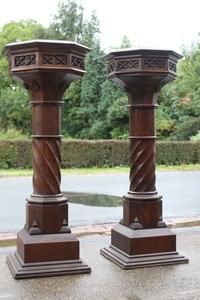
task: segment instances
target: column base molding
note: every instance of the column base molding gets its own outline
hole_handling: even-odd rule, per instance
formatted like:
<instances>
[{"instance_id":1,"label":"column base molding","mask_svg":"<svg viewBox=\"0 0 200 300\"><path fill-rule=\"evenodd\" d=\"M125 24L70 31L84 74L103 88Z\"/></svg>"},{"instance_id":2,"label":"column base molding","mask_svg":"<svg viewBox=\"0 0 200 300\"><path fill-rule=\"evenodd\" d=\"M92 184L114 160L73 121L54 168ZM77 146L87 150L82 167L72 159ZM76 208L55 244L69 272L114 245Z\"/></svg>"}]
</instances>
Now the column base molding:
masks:
<instances>
[{"instance_id":1,"label":"column base molding","mask_svg":"<svg viewBox=\"0 0 200 300\"><path fill-rule=\"evenodd\" d=\"M109 247L101 249L100 253L105 257L107 258L119 266L123 269L132 269L148 267L153 267L157 266L170 265L188 263L188 259L181 255L180 255L176 252L171 252L141 255L127 255L127 254L112 246L109 246Z\"/></svg>"},{"instance_id":2,"label":"column base molding","mask_svg":"<svg viewBox=\"0 0 200 300\"><path fill-rule=\"evenodd\" d=\"M7 256L7 263L15 279L31 278L66 275L80 274L85 273L90 273L91 271L90 267L85 264L80 260L79 255L79 242L75 236L71 233L65 234L49 234L33 235L29 235L25 229L23 229L18 233L17 240L17 251L13 254Z\"/></svg>"},{"instance_id":3,"label":"column base molding","mask_svg":"<svg viewBox=\"0 0 200 300\"><path fill-rule=\"evenodd\" d=\"M119 224L111 231L111 244L109 247L101 249L100 253L104 256L118 265L124 269L130 269L146 267L150 267L164 265L169 265L187 263L189 262L188 259L181 255L176 252L176 235L172 231L167 228L144 229L138 230L134 230L120 224Z\"/></svg>"}]
</instances>

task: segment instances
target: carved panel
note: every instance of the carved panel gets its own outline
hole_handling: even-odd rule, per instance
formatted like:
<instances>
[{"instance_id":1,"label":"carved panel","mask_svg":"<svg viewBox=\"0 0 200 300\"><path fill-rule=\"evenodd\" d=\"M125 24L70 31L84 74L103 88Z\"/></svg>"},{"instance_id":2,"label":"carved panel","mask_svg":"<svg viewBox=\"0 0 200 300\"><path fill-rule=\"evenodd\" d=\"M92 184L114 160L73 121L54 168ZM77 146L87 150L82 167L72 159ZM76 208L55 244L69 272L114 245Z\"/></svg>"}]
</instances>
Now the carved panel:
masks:
<instances>
[{"instance_id":1,"label":"carved panel","mask_svg":"<svg viewBox=\"0 0 200 300\"><path fill-rule=\"evenodd\" d=\"M12 65L12 58L10 58L9 61L9 71L11 69Z\"/></svg>"},{"instance_id":2,"label":"carved panel","mask_svg":"<svg viewBox=\"0 0 200 300\"><path fill-rule=\"evenodd\" d=\"M125 59L127 60L122 60L118 61L117 68L119 70L135 69L138 69L140 65L140 63L139 59Z\"/></svg>"},{"instance_id":3,"label":"carved panel","mask_svg":"<svg viewBox=\"0 0 200 300\"><path fill-rule=\"evenodd\" d=\"M36 54L28 54L30 55L25 55L15 56L14 63L16 68L17 67L28 66L36 64Z\"/></svg>"},{"instance_id":4,"label":"carved panel","mask_svg":"<svg viewBox=\"0 0 200 300\"><path fill-rule=\"evenodd\" d=\"M168 66L169 70L175 73L176 73L176 64L170 61L169 60Z\"/></svg>"},{"instance_id":5,"label":"carved panel","mask_svg":"<svg viewBox=\"0 0 200 300\"><path fill-rule=\"evenodd\" d=\"M114 62L108 65L108 73L113 73L111 72L115 71L115 62Z\"/></svg>"},{"instance_id":6,"label":"carved panel","mask_svg":"<svg viewBox=\"0 0 200 300\"><path fill-rule=\"evenodd\" d=\"M42 54L42 64L47 65L53 65L51 64L60 65L67 65L67 57L66 55L46 54Z\"/></svg>"},{"instance_id":7,"label":"carved panel","mask_svg":"<svg viewBox=\"0 0 200 300\"><path fill-rule=\"evenodd\" d=\"M71 62L72 66L77 68L84 69L84 62L83 58L73 55L71 57Z\"/></svg>"},{"instance_id":8,"label":"carved panel","mask_svg":"<svg viewBox=\"0 0 200 300\"><path fill-rule=\"evenodd\" d=\"M149 69L147 68L154 69L166 69L166 60L162 59L144 59L143 65L145 69Z\"/></svg>"}]
</instances>

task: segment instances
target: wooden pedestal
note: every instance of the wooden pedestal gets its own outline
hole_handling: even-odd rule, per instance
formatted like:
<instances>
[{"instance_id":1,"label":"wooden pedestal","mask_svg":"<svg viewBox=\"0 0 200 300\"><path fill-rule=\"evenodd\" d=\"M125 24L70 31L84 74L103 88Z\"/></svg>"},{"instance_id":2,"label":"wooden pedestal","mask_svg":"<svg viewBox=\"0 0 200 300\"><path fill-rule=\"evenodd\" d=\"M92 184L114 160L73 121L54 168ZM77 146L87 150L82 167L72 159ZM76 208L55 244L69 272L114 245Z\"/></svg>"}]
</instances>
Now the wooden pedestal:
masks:
<instances>
[{"instance_id":1,"label":"wooden pedestal","mask_svg":"<svg viewBox=\"0 0 200 300\"><path fill-rule=\"evenodd\" d=\"M14 277L18 279L40 277L64 275L68 275L86 273L90 273L91 269L79 259L79 242L73 234L69 233L57 234L29 235L25 229L23 229L18 233L17 238L17 252L8 256L7 258L7 262Z\"/></svg>"},{"instance_id":2,"label":"wooden pedestal","mask_svg":"<svg viewBox=\"0 0 200 300\"><path fill-rule=\"evenodd\" d=\"M61 112L62 98L65 91L69 86L71 82L82 77L85 73L84 66L84 59L86 54L90 49L81 45L72 42L43 40L36 40L27 42L8 44L5 48L4 52L8 56L11 75L16 79L22 81L31 98L32 110L32 139L33 161L33 194L27 199L26 212L26 223L24 229L19 232L17 236L17 251L13 254L7 257L7 261L13 275L16 279L26 278L63 275L85 273L91 272L91 269L80 260L79 253L79 242L76 237L72 234L68 225L68 199L62 196L60 189L61 175L60 171L61 159L60 153L61 135Z\"/></svg>"},{"instance_id":3,"label":"wooden pedestal","mask_svg":"<svg viewBox=\"0 0 200 300\"><path fill-rule=\"evenodd\" d=\"M169 265L174 264L187 263L188 259L181 255L176 252L176 235L172 231L167 228L157 229L133 230L125 226L119 224L111 231L111 246L101 249L101 254L107 258L114 262L124 269L140 268L145 267L149 267L163 265Z\"/></svg>"},{"instance_id":4,"label":"wooden pedestal","mask_svg":"<svg viewBox=\"0 0 200 300\"><path fill-rule=\"evenodd\" d=\"M182 263L187 263L188 260L176 252L176 235L167 228L162 218L162 196L156 192L156 149L155 142L156 138L155 119L157 104L157 97L162 87L176 77L176 62L182 57L173 51L165 50L156 50L140 49L138 50L126 49L112 52L104 57L108 65L108 78L113 81L127 92L129 112L129 129L130 151L130 183L128 192L123 198L123 218L118 226L113 229L111 233L111 246L101 250L102 254L125 269Z\"/></svg>"}]
</instances>

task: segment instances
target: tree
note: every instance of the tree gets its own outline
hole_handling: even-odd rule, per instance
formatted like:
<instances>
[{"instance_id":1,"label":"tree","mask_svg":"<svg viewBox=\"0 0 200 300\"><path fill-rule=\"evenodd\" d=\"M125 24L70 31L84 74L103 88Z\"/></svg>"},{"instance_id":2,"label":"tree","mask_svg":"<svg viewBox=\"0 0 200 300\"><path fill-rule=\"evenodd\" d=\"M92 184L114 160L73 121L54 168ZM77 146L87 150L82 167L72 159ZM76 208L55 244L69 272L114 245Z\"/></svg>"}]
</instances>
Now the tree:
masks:
<instances>
[{"instance_id":1,"label":"tree","mask_svg":"<svg viewBox=\"0 0 200 300\"><path fill-rule=\"evenodd\" d=\"M4 25L0 30L0 96L0 123L2 129L6 129L10 127L14 127L24 132L30 132L30 124L31 116L30 109L27 103L29 98L28 93L24 90L18 82L12 81L8 73L8 62L6 58L2 53L3 49L7 43L40 38L47 38L49 35L49 31L40 24L35 21L31 20L25 20L27 21L14 22L14 21Z\"/></svg>"},{"instance_id":2,"label":"tree","mask_svg":"<svg viewBox=\"0 0 200 300\"><path fill-rule=\"evenodd\" d=\"M58 7L58 11L54 17L53 21L50 26L50 30L54 37L58 39L71 40L85 45L94 49L98 49L99 46L98 35L100 31L99 26L99 22L95 12L92 12L91 16L89 20L84 19L84 9L82 5L78 2L74 0L67 0L63 1L60 1ZM83 91L86 87L85 93L88 93L87 81L88 80L84 79L82 84L82 80L72 83L68 90L66 92L64 97L65 101L63 109L62 117L63 131L65 135L69 135L73 137L78 137L82 136L82 132L88 125L87 117L88 111L92 107L92 103L88 108L85 100ZM90 54L86 60L85 64L87 70L90 69ZM93 81L88 86L93 86ZM93 64L92 68L95 68L95 64ZM84 138L88 134L83 134ZM87 131L87 128L84 130Z\"/></svg>"},{"instance_id":3,"label":"tree","mask_svg":"<svg viewBox=\"0 0 200 300\"><path fill-rule=\"evenodd\" d=\"M133 46L128 36L124 35L122 39L122 41L120 47L121 48L129 48L133 47Z\"/></svg>"},{"instance_id":4,"label":"tree","mask_svg":"<svg viewBox=\"0 0 200 300\"><path fill-rule=\"evenodd\" d=\"M82 39L82 43L87 46L93 49L99 45L100 43L98 37L98 36L100 32L100 24L97 16L95 11L92 11L91 16L92 17L88 20L85 20L84 25L83 23Z\"/></svg>"},{"instance_id":5,"label":"tree","mask_svg":"<svg viewBox=\"0 0 200 300\"><path fill-rule=\"evenodd\" d=\"M14 86L11 88L7 87L2 90L0 96L0 127L4 129L4 130L8 130L10 128L15 128L23 132L24 133L30 133L31 117L31 111L28 97L26 91L19 86Z\"/></svg>"},{"instance_id":6,"label":"tree","mask_svg":"<svg viewBox=\"0 0 200 300\"><path fill-rule=\"evenodd\" d=\"M50 24L50 28L52 35L54 35L56 39L67 40L73 41L76 42L81 43L82 39L83 19L83 13L84 9L83 8L77 1L73 0L68 0L66 1L59 1L58 6L58 10L56 14L53 19L52 23Z\"/></svg>"},{"instance_id":7,"label":"tree","mask_svg":"<svg viewBox=\"0 0 200 300\"><path fill-rule=\"evenodd\" d=\"M92 12L89 20L84 19L84 9L82 5L78 1L74 0L63 0L58 3L58 10L52 21L50 25L50 32L54 38L64 40L68 40L83 44L89 47L94 47L96 44L98 39L97 37L100 31L99 27L100 27L98 18L95 11Z\"/></svg>"},{"instance_id":8,"label":"tree","mask_svg":"<svg viewBox=\"0 0 200 300\"><path fill-rule=\"evenodd\" d=\"M81 132L80 136L86 138L95 138L95 131L92 126L96 127L95 123L98 123L100 119L100 114L98 109L100 100L101 98L102 90L101 86L106 79L106 67L102 57L104 53L100 49L99 45L88 54L85 61L86 73L82 81L81 98L81 104L82 118L84 127Z\"/></svg>"},{"instance_id":9,"label":"tree","mask_svg":"<svg viewBox=\"0 0 200 300\"><path fill-rule=\"evenodd\" d=\"M200 121L199 117L200 113L200 87L199 83L200 73L200 45L194 47L191 51L186 53L185 57L180 62L178 66L178 76L176 80L164 88L159 98L159 102L161 103L159 110L163 112L163 116L162 119L168 120L172 125L169 130L167 135L160 134L169 139L177 140L188 140L192 136L199 133L198 132L200 129ZM165 122L167 127L169 127L167 123Z\"/></svg>"}]
</instances>

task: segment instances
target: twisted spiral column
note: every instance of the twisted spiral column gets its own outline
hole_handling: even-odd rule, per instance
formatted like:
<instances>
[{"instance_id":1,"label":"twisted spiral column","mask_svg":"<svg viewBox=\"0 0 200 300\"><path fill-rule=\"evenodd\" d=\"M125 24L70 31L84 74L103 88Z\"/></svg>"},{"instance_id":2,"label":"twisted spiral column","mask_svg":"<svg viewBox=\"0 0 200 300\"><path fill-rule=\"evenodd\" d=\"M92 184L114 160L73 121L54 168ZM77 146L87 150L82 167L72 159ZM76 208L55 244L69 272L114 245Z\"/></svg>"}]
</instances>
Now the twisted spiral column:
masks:
<instances>
[{"instance_id":1,"label":"twisted spiral column","mask_svg":"<svg viewBox=\"0 0 200 300\"><path fill-rule=\"evenodd\" d=\"M151 228L155 228L161 225L162 217L162 205L161 196L157 193L155 184L156 180L155 169L156 169L155 124L155 111L156 105L152 103L153 93L151 93L148 98L146 97L136 97L136 101L133 97L133 94L129 95L129 116L130 114L129 123L130 156L130 171L129 176L130 184L128 193L124 197L123 208L123 224L134 229ZM149 100L148 103L138 103L140 100L145 102L145 98ZM145 88L141 91L145 95Z\"/></svg>"},{"instance_id":2,"label":"twisted spiral column","mask_svg":"<svg viewBox=\"0 0 200 300\"><path fill-rule=\"evenodd\" d=\"M27 216L26 229L31 234L52 233L65 232L69 232L68 223L68 207L67 200L61 193L60 188L61 178L60 167L61 161L60 150L61 138L60 131L61 109L61 99L55 100L44 97L41 102L41 98L32 100L32 139L33 161L33 192L27 203Z\"/></svg>"},{"instance_id":3,"label":"twisted spiral column","mask_svg":"<svg viewBox=\"0 0 200 300\"><path fill-rule=\"evenodd\" d=\"M130 183L130 191L137 192L148 192L155 191L155 143L153 138L143 138L137 139L139 138L133 138L130 142L130 177L129 175Z\"/></svg>"},{"instance_id":4,"label":"twisted spiral column","mask_svg":"<svg viewBox=\"0 0 200 300\"><path fill-rule=\"evenodd\" d=\"M60 153L60 138L48 138L50 139L42 138L33 138L32 144L33 150L33 191L34 189L33 195L60 195L60 184L61 180L60 165L61 160Z\"/></svg>"}]
</instances>

